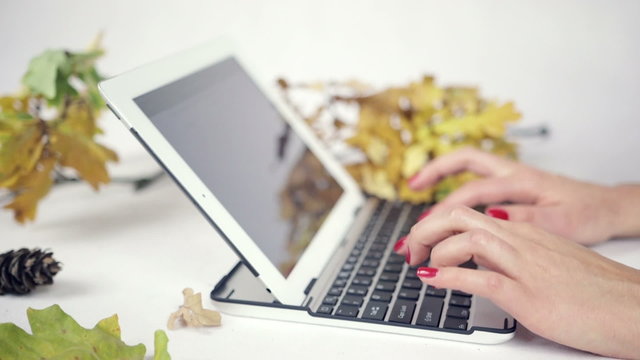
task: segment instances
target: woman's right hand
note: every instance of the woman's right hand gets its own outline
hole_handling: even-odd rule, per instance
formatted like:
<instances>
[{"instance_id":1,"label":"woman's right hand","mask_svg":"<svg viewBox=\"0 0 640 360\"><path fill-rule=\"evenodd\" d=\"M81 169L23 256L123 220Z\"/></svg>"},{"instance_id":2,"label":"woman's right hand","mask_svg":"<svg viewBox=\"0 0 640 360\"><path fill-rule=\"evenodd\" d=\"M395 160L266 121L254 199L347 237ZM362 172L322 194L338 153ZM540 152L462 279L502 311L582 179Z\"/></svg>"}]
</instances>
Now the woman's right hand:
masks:
<instances>
[{"instance_id":1,"label":"woman's right hand","mask_svg":"<svg viewBox=\"0 0 640 360\"><path fill-rule=\"evenodd\" d=\"M432 207L431 211L436 212L454 205L463 205L471 207L478 205L488 205L486 212L494 216L517 222L527 222L538 226L550 232L583 244L593 244L607 240L613 237L625 237L640 236L640 186L623 186L611 187L592 184L544 172L519 163L471 148L467 148L437 158L430 162L409 181L409 186L416 190L432 186L446 176L464 171L470 171L483 177L467 183L452 193L442 201Z\"/></svg>"},{"instance_id":2,"label":"woman's right hand","mask_svg":"<svg viewBox=\"0 0 640 360\"><path fill-rule=\"evenodd\" d=\"M562 344L608 356L637 358L640 353L640 271L610 260L589 249L525 223L517 223L489 217L463 206L443 207L414 226L398 252L407 255L411 265L417 265L430 258L429 268L419 268L417 273L423 282L438 288L456 289L486 297L512 315L523 325L535 333ZM474 270L456 266L472 258L482 269Z\"/></svg>"}]
</instances>

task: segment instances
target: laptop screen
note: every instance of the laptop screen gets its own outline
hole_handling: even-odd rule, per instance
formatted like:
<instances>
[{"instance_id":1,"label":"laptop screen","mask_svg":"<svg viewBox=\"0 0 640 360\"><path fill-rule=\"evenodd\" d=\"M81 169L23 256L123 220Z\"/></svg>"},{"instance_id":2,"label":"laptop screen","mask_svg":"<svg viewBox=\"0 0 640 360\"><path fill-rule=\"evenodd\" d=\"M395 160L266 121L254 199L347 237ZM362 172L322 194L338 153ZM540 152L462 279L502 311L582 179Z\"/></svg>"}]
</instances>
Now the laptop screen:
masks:
<instances>
[{"instance_id":1,"label":"laptop screen","mask_svg":"<svg viewBox=\"0 0 640 360\"><path fill-rule=\"evenodd\" d=\"M288 275L344 191L321 163L282 119L275 108L234 58L230 57L183 78L135 98L135 102L197 175L284 276Z\"/></svg>"}]
</instances>

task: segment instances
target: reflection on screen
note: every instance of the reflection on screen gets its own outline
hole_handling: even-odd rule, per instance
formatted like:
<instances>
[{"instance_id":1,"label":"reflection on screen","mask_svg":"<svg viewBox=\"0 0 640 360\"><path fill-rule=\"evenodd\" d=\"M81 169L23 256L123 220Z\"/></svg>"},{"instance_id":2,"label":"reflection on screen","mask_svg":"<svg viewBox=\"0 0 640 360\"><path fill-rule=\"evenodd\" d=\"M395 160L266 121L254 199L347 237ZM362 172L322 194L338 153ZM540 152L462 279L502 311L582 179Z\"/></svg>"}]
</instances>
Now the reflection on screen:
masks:
<instances>
[{"instance_id":1,"label":"reflection on screen","mask_svg":"<svg viewBox=\"0 0 640 360\"><path fill-rule=\"evenodd\" d=\"M265 254L285 276L289 274L335 204L343 191L319 161L281 118L279 114L234 58L228 58L202 70L134 99L136 103L185 161Z\"/></svg>"}]
</instances>

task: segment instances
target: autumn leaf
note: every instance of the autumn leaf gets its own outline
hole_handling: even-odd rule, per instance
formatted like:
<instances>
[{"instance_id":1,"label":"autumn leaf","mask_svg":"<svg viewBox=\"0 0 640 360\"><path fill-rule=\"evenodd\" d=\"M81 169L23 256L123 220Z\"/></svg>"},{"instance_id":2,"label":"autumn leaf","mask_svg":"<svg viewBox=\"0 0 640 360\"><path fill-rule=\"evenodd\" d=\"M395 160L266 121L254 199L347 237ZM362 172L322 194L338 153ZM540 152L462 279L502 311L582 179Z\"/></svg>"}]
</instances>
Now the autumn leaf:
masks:
<instances>
[{"instance_id":1,"label":"autumn leaf","mask_svg":"<svg viewBox=\"0 0 640 360\"><path fill-rule=\"evenodd\" d=\"M179 323L186 325L184 326L192 327L215 326L220 326L221 322L221 317L219 312L203 308L202 304L201 293L194 293L192 289L186 287L183 291L184 301L179 310L171 314L168 320L167 327L170 329L176 329Z\"/></svg>"},{"instance_id":2,"label":"autumn leaf","mask_svg":"<svg viewBox=\"0 0 640 360\"><path fill-rule=\"evenodd\" d=\"M57 160L52 157L47 157L41 159L31 172L26 175L20 177L17 182L9 187L17 193L10 203L4 206L4 208L13 210L15 219L20 223L24 223L28 220L34 220L36 214L38 202L49 192L53 183L52 171Z\"/></svg>"},{"instance_id":3,"label":"autumn leaf","mask_svg":"<svg viewBox=\"0 0 640 360\"><path fill-rule=\"evenodd\" d=\"M59 161L62 166L69 167L75 169L80 177L89 183L93 188L97 190L101 184L107 184L110 180L106 167L106 162L111 161L117 161L118 157L113 151L95 142L89 138L80 134L76 133L67 132L62 129L51 129L50 139L52 150L58 153L60 157Z\"/></svg>"},{"instance_id":4,"label":"autumn leaf","mask_svg":"<svg viewBox=\"0 0 640 360\"><path fill-rule=\"evenodd\" d=\"M105 331L105 320L102 321L92 329L83 328L57 305L54 305L42 310L28 309L27 314L32 334L27 333L12 323L0 323L0 358L29 360L74 358L83 359L143 359L146 351L145 345L128 346L120 339L119 331ZM113 323L117 324L117 316L106 320L113 329Z\"/></svg>"},{"instance_id":5,"label":"autumn leaf","mask_svg":"<svg viewBox=\"0 0 640 360\"><path fill-rule=\"evenodd\" d=\"M0 145L0 187L13 187L21 176L23 176L31 172L37 161L41 156L44 144L42 137L43 133L42 128L35 120L16 125L17 129L12 130L7 126L5 131L8 133Z\"/></svg>"},{"instance_id":6,"label":"autumn leaf","mask_svg":"<svg viewBox=\"0 0 640 360\"><path fill-rule=\"evenodd\" d=\"M350 88L348 83L312 84L291 86L285 80L281 80L281 88L287 101L294 110L299 107L289 99L289 93L300 88L326 93L322 98L332 99L330 104L322 104L312 113L313 117L303 117L313 127L319 119L325 118L323 111L333 118L332 112L335 106L352 106L358 117L355 121L341 119L344 123L355 124L347 137L342 140L352 153L359 156L360 162L345 163L347 170L366 193L385 199L409 201L413 203L428 202L442 198L469 179L465 176L455 176L446 179L432 189L416 192L411 190L407 184L409 178L427 164L429 160L464 147L475 147L501 155L515 157L517 150L516 146L505 137L507 126L521 117L512 102L502 103L482 98L479 90L474 87L442 87L437 85L434 77L425 75L422 79L400 86L395 86L375 92L370 86L364 91L354 86ZM340 124L332 124L336 132L345 127ZM330 93L336 87L341 89L339 93ZM322 139L335 139L330 134ZM354 159L348 156L340 156L345 159Z\"/></svg>"}]
</instances>

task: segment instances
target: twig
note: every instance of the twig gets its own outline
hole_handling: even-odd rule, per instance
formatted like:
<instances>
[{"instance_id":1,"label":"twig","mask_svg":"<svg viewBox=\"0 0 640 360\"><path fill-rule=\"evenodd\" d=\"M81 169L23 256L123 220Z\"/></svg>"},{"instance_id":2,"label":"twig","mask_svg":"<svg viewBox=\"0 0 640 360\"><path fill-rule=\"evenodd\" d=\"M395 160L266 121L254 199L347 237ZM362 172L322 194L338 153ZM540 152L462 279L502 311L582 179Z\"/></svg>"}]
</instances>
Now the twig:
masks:
<instances>
[{"instance_id":1,"label":"twig","mask_svg":"<svg viewBox=\"0 0 640 360\"><path fill-rule=\"evenodd\" d=\"M166 174L161 170L149 176L136 178L130 177L116 177L111 179L111 183L122 184L129 184L133 185L134 191L139 191L143 190L156 182ZM82 179L77 177L69 177L59 172L56 172L55 177L54 184L59 185L69 183L73 183L82 182Z\"/></svg>"}]
</instances>

